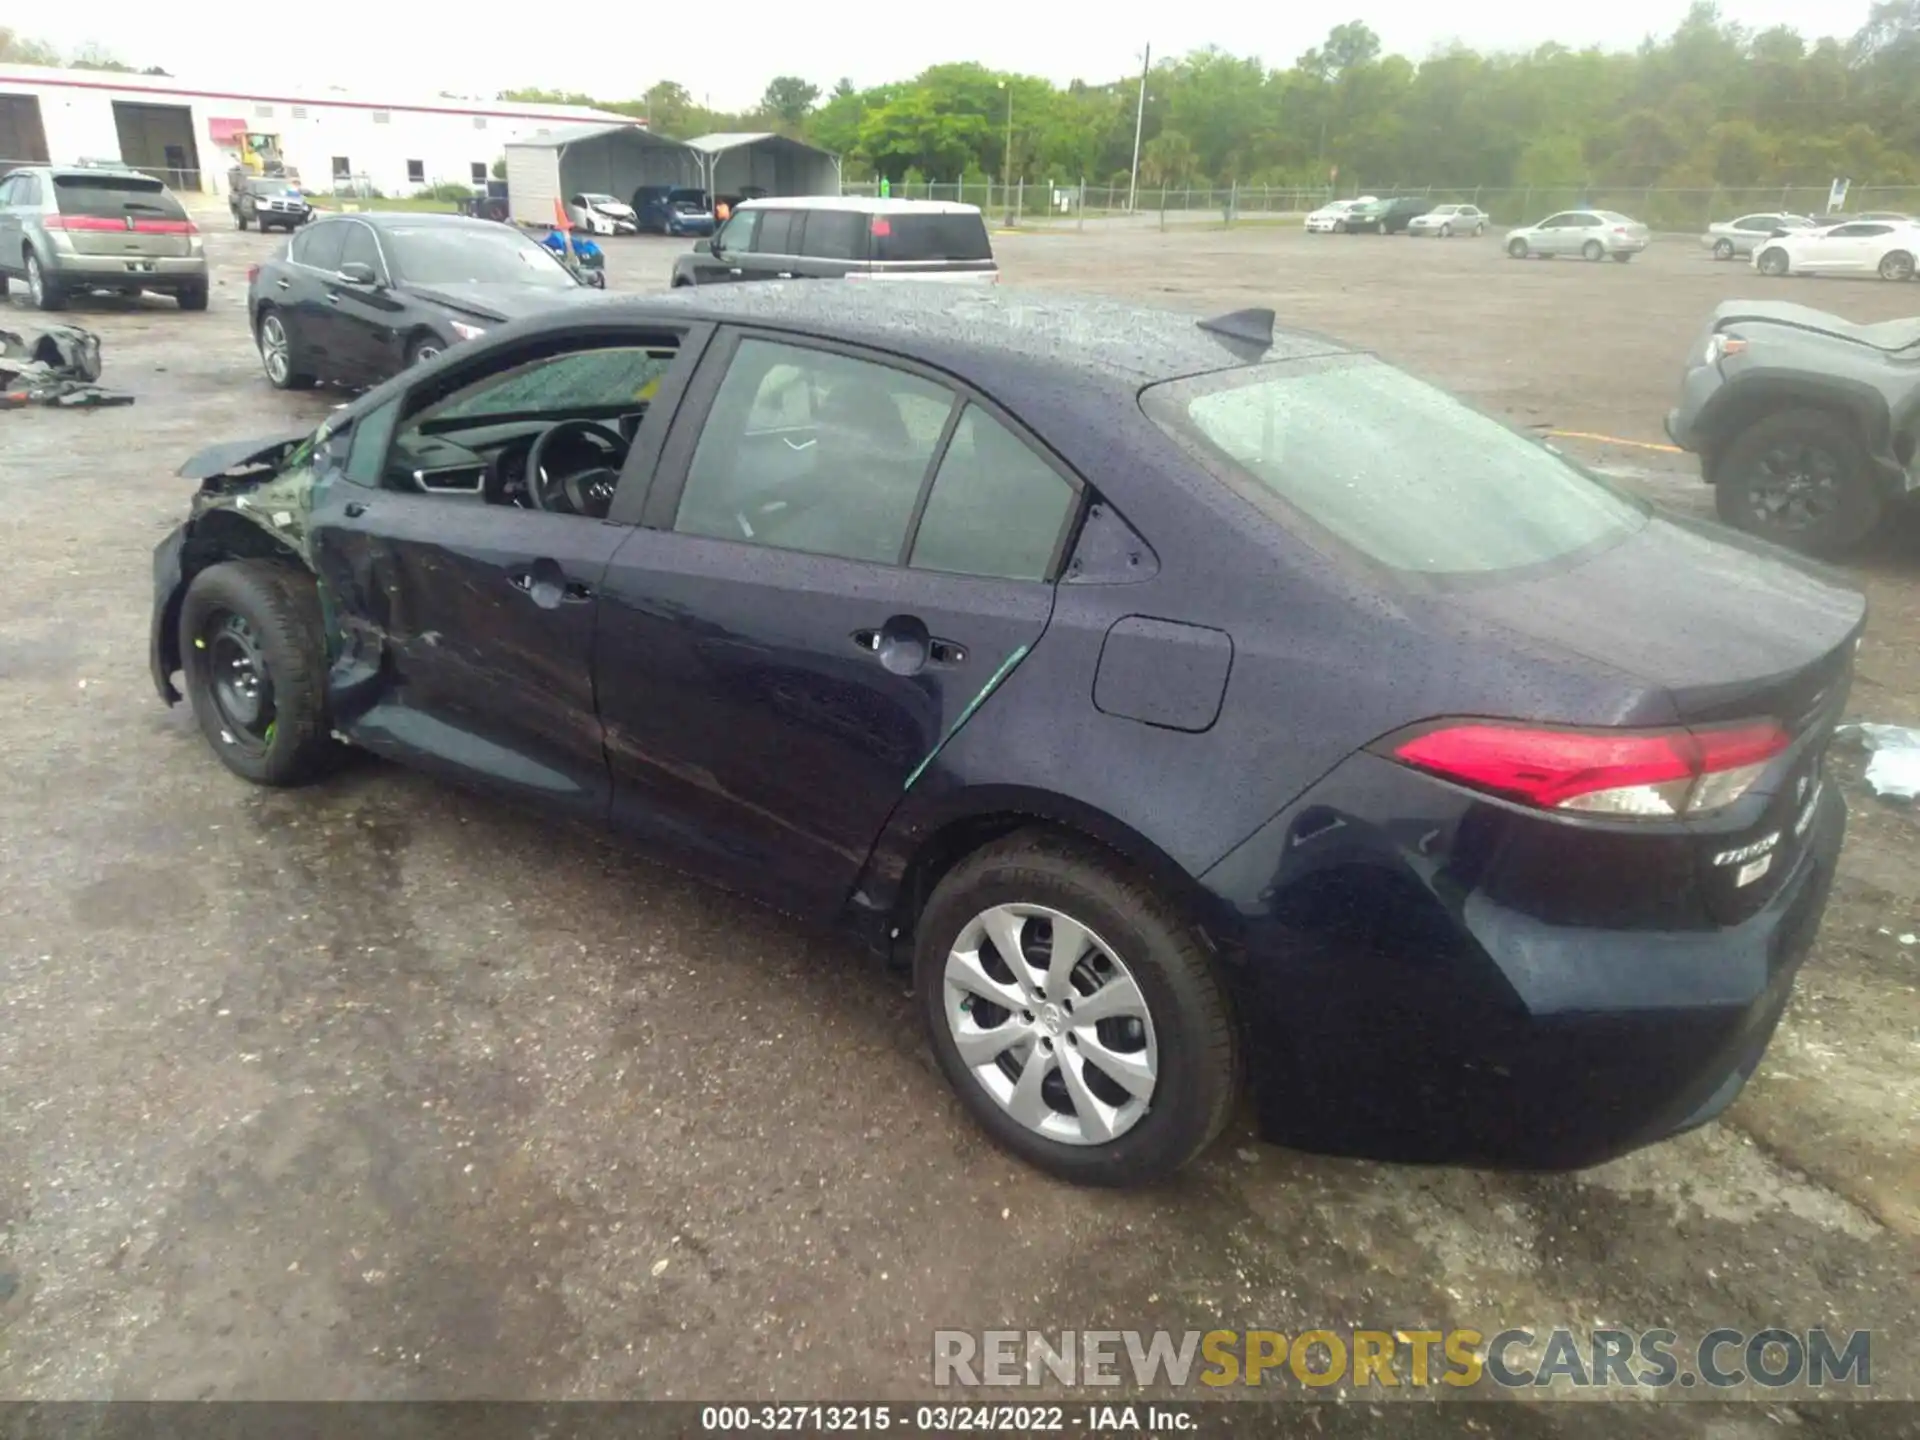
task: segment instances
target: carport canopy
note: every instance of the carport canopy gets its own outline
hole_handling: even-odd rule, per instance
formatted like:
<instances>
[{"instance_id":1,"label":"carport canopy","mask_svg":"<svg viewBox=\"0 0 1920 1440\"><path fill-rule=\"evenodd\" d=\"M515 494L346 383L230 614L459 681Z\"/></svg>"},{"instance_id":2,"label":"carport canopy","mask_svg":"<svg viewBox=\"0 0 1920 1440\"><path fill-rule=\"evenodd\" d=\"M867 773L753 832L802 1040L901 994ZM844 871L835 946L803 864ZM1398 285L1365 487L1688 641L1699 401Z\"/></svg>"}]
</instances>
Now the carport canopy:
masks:
<instances>
[{"instance_id":1,"label":"carport canopy","mask_svg":"<svg viewBox=\"0 0 1920 1440\"><path fill-rule=\"evenodd\" d=\"M703 158L708 191L715 197L741 196L750 186L771 196L837 195L841 193L841 168L838 156L792 138L768 132L728 132L696 137L686 144Z\"/></svg>"},{"instance_id":2,"label":"carport canopy","mask_svg":"<svg viewBox=\"0 0 1920 1440\"><path fill-rule=\"evenodd\" d=\"M638 190L646 186L699 187L706 177L703 155L684 143L654 135L638 124L606 123L556 128L506 145L508 197L512 218L521 224L552 225L555 201L586 193L607 194L630 204Z\"/></svg>"}]
</instances>

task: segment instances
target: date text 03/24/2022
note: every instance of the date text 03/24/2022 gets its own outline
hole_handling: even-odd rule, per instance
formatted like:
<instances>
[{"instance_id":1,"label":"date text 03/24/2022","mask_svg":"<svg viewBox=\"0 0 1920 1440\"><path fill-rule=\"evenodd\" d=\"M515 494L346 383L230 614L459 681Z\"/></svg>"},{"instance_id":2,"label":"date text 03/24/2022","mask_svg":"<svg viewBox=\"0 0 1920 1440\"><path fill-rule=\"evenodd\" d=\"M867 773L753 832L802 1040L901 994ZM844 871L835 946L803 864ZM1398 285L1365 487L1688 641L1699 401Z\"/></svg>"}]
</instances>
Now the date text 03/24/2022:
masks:
<instances>
[{"instance_id":1,"label":"date text 03/24/2022","mask_svg":"<svg viewBox=\"0 0 1920 1440\"><path fill-rule=\"evenodd\" d=\"M708 1433L782 1432L807 1434L896 1430L928 1434L987 1433L1033 1434L1068 1430L1154 1434L1192 1433L1200 1428L1199 1408L1190 1404L1009 1405L952 1403L924 1404L786 1404L705 1406L701 1412L701 1430Z\"/></svg>"}]
</instances>

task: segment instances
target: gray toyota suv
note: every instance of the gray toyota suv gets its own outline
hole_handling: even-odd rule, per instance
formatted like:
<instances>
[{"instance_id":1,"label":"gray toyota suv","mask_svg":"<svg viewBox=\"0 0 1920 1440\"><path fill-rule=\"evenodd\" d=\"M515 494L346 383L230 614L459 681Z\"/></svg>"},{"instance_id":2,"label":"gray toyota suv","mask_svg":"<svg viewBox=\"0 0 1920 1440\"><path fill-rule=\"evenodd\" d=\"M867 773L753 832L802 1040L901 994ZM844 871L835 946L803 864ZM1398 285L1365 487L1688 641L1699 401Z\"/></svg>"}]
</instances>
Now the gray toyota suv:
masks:
<instances>
[{"instance_id":1,"label":"gray toyota suv","mask_svg":"<svg viewBox=\"0 0 1920 1440\"><path fill-rule=\"evenodd\" d=\"M183 310L205 310L208 303L208 271L201 234L176 197L159 181L139 172L118 168L31 166L0 174L0 296L13 278L24 280L30 301L41 310L60 310L72 293L107 289L128 295L150 290L175 296Z\"/></svg>"},{"instance_id":2,"label":"gray toyota suv","mask_svg":"<svg viewBox=\"0 0 1920 1440\"><path fill-rule=\"evenodd\" d=\"M742 203L711 237L676 259L671 282L675 286L779 279L915 279L969 283L996 283L999 274L981 212L975 206L957 203L857 197L813 196L756 199Z\"/></svg>"}]
</instances>

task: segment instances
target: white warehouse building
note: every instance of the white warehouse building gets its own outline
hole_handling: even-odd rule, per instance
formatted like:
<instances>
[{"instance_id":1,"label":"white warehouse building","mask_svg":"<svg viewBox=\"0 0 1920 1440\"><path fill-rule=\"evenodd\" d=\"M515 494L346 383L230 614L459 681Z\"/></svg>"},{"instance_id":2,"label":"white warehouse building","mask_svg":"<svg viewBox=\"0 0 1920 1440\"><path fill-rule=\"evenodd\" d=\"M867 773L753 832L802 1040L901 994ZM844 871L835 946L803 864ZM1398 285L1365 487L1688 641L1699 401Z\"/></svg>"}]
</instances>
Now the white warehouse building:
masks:
<instances>
[{"instance_id":1,"label":"white warehouse building","mask_svg":"<svg viewBox=\"0 0 1920 1440\"><path fill-rule=\"evenodd\" d=\"M334 87L237 86L205 89L176 78L89 70L0 65L0 171L22 163L117 161L156 174L178 190L224 193L229 168L248 155L275 155L311 191L341 190L403 197L438 184L482 185L509 145L586 123L640 126L631 118L588 107L348 92Z\"/></svg>"}]
</instances>

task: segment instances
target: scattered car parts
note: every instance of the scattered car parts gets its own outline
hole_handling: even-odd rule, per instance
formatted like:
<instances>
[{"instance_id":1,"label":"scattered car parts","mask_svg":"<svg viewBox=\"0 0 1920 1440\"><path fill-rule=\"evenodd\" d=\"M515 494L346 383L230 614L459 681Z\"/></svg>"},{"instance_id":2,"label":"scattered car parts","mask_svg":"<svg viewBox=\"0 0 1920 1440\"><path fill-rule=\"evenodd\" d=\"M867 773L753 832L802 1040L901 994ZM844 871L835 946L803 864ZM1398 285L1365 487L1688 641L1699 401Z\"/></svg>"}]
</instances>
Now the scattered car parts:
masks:
<instances>
[{"instance_id":1,"label":"scattered car parts","mask_svg":"<svg viewBox=\"0 0 1920 1440\"><path fill-rule=\"evenodd\" d=\"M100 342L96 334L78 327L61 325L43 329L30 344L18 333L0 330L0 408L11 409L31 405L92 407L133 404L133 395L101 388L97 383L101 373Z\"/></svg>"}]
</instances>

